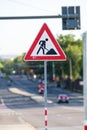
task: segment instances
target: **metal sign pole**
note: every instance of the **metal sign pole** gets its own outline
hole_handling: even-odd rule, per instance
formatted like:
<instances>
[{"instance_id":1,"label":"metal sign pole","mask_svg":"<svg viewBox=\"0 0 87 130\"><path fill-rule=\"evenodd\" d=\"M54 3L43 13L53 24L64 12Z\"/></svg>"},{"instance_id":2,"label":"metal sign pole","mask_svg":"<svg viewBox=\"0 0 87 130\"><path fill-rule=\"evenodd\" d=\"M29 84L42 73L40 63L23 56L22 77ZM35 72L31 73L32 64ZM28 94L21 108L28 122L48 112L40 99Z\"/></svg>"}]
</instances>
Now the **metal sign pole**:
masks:
<instances>
[{"instance_id":1,"label":"metal sign pole","mask_svg":"<svg viewBox=\"0 0 87 130\"><path fill-rule=\"evenodd\" d=\"M38 34L31 47L27 53L24 58L25 61L33 61L31 60L36 61L44 61L44 82L45 80L44 87L45 85L44 92L44 103L45 107L44 111L45 119L45 130L47 130L48 121L47 120L48 111L47 110L47 60L50 61L54 61L59 60L60 62L60 60L64 61L66 60L66 56L62 49L56 40L48 27L46 23L44 23ZM49 51L47 46L47 50L48 50L46 54L44 54L44 49L46 48L42 48L41 46L41 48L38 46L38 42L42 42L44 40L45 45L47 40L48 41L48 40L52 42L47 42L49 43L46 45L50 46ZM43 54L42 52L42 54L38 54L40 50L41 49L42 49ZM46 34L44 33L46 30ZM37 45L38 47L36 47ZM39 48L39 51L38 49Z\"/></svg>"},{"instance_id":2,"label":"metal sign pole","mask_svg":"<svg viewBox=\"0 0 87 130\"><path fill-rule=\"evenodd\" d=\"M85 117L84 123L85 127L84 125L84 130L87 130L87 33L84 33L83 36L83 78L84 84L83 82L84 86L84 119Z\"/></svg>"},{"instance_id":3,"label":"metal sign pole","mask_svg":"<svg viewBox=\"0 0 87 130\"><path fill-rule=\"evenodd\" d=\"M45 83L44 96L44 110L45 122L45 130L47 130L48 121L47 120L47 113L48 115L47 106L47 61L44 61L44 79Z\"/></svg>"}]
</instances>

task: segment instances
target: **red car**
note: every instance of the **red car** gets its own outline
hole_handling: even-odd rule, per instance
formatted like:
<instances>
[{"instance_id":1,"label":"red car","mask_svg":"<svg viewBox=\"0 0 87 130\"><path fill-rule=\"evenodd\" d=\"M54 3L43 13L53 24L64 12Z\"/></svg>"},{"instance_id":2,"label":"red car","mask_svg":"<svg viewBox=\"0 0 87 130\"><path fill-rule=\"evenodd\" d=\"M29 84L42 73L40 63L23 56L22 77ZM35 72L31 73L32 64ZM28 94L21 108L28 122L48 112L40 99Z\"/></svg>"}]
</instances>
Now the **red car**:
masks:
<instances>
[{"instance_id":1,"label":"red car","mask_svg":"<svg viewBox=\"0 0 87 130\"><path fill-rule=\"evenodd\" d=\"M70 99L68 95L66 94L59 94L57 98L57 102L60 103L69 103L69 99Z\"/></svg>"}]
</instances>

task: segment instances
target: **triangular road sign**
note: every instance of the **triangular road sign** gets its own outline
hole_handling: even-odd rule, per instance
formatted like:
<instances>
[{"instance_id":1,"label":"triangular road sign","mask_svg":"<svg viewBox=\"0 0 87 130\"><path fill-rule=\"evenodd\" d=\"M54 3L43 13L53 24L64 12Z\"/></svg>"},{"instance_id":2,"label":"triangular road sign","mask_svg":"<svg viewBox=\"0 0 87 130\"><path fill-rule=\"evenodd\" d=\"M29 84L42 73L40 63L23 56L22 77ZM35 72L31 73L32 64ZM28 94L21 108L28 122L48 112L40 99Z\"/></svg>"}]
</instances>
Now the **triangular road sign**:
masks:
<instances>
[{"instance_id":1,"label":"triangular road sign","mask_svg":"<svg viewBox=\"0 0 87 130\"><path fill-rule=\"evenodd\" d=\"M24 58L25 61L36 61L34 60L41 61L45 60L49 61L56 60L54 61L58 60L62 61L66 60L66 56L59 44L55 39L47 25L47 24L44 23L37 36L30 48L28 52L26 54Z\"/></svg>"}]
</instances>

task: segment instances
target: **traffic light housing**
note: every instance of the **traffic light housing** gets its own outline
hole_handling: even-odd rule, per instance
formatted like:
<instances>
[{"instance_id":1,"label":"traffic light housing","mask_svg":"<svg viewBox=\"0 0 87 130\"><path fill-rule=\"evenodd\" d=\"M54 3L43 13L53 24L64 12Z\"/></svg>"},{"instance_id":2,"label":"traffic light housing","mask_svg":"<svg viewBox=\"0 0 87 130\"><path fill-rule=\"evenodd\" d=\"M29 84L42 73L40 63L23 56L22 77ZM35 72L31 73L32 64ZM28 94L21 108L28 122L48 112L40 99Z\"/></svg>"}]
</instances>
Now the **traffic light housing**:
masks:
<instances>
[{"instance_id":1,"label":"traffic light housing","mask_svg":"<svg viewBox=\"0 0 87 130\"><path fill-rule=\"evenodd\" d=\"M71 6L67 7L66 6L62 7L62 29L65 30L70 30L81 29L80 26L80 6Z\"/></svg>"}]
</instances>

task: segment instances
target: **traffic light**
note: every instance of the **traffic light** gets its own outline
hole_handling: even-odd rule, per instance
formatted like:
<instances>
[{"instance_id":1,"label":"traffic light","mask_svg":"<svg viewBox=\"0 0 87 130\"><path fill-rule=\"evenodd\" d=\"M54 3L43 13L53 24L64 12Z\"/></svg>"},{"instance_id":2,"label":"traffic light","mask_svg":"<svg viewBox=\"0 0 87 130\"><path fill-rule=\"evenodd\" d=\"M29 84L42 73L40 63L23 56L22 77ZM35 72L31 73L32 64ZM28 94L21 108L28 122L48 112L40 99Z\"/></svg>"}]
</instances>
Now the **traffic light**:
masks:
<instances>
[{"instance_id":1,"label":"traffic light","mask_svg":"<svg viewBox=\"0 0 87 130\"><path fill-rule=\"evenodd\" d=\"M80 6L73 6L65 7L66 6L62 7L62 29L65 30L71 30L80 29Z\"/></svg>"}]
</instances>

